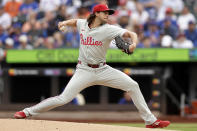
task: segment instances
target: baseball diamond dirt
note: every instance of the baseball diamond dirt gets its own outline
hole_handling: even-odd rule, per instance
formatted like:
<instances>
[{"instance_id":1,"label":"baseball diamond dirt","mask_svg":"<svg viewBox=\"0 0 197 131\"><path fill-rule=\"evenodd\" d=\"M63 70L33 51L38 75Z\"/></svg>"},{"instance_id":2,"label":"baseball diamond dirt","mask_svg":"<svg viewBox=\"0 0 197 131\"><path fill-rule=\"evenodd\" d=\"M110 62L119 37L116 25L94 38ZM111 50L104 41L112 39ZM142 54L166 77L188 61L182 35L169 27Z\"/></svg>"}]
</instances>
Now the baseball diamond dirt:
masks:
<instances>
[{"instance_id":1,"label":"baseball diamond dirt","mask_svg":"<svg viewBox=\"0 0 197 131\"><path fill-rule=\"evenodd\" d=\"M106 125L98 124L81 123L67 122L53 121L41 120L37 120L19 119L0 119L0 131L152 131L152 129L142 128L133 127L119 126ZM166 130L160 129L154 129L154 131L164 131Z\"/></svg>"}]
</instances>

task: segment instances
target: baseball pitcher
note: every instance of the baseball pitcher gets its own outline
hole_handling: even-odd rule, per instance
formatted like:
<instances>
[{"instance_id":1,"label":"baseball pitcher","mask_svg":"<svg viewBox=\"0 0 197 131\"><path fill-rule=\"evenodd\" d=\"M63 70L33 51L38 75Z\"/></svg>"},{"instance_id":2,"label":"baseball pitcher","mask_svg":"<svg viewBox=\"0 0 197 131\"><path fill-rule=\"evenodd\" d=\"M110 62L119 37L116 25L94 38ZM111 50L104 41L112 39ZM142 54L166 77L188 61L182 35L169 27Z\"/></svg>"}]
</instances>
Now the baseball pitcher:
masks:
<instances>
[{"instance_id":1,"label":"baseball pitcher","mask_svg":"<svg viewBox=\"0 0 197 131\"><path fill-rule=\"evenodd\" d=\"M26 108L23 110L15 113L14 118L24 118L44 112L65 104L69 103L79 92L88 87L94 85L102 85L123 90L124 91L128 92L138 110L141 117L145 122L146 128L160 128L167 127L170 123L169 121L165 121L159 120L152 114L147 105L140 90L138 83L124 73L118 70L113 68L106 64L106 53L111 41L115 39L117 47L129 55L133 53L136 47L138 41L136 33L121 28L116 26L107 24L108 16L114 14L114 10L109 9L107 5L99 4L94 6L92 14L86 19L72 19L61 22L57 25L60 31L65 31L67 26L76 27L80 34L80 44L78 62L75 73L74 74L64 90L60 95L53 97L47 99L34 106ZM130 39L130 42L124 40L126 39Z\"/></svg>"}]
</instances>

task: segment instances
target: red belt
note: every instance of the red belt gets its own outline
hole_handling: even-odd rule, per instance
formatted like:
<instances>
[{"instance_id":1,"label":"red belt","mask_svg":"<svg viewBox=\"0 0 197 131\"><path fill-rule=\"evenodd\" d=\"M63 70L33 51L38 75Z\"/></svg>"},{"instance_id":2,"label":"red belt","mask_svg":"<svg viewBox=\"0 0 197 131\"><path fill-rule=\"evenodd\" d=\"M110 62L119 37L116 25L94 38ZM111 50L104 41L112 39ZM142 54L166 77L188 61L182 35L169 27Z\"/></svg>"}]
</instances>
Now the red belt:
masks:
<instances>
[{"instance_id":1,"label":"red belt","mask_svg":"<svg viewBox=\"0 0 197 131\"><path fill-rule=\"evenodd\" d=\"M100 64L87 64L89 67L94 68L99 68ZM78 60L78 64L81 64L83 62L79 61ZM107 64L105 63L104 61L103 65Z\"/></svg>"}]
</instances>

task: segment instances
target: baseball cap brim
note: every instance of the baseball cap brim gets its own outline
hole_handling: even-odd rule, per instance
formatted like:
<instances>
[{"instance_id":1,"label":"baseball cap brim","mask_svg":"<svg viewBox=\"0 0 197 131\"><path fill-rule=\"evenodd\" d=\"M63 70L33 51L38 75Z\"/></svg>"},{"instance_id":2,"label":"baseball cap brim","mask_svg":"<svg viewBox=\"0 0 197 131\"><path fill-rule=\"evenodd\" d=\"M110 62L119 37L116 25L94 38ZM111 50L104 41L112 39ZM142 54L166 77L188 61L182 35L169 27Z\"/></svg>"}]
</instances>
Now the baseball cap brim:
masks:
<instances>
[{"instance_id":1,"label":"baseball cap brim","mask_svg":"<svg viewBox=\"0 0 197 131\"><path fill-rule=\"evenodd\" d=\"M113 15L115 12L116 11L109 9L111 10L105 10L110 13L109 14L109 15Z\"/></svg>"}]
</instances>

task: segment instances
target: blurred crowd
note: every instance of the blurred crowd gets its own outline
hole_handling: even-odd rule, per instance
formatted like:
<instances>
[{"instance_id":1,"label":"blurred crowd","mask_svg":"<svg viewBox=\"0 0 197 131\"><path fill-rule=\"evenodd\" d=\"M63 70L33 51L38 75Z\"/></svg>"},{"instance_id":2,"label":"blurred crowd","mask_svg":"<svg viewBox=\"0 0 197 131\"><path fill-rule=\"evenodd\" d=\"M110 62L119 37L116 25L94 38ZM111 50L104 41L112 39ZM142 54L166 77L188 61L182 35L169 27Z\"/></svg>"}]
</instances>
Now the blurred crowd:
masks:
<instances>
[{"instance_id":1,"label":"blurred crowd","mask_svg":"<svg viewBox=\"0 0 197 131\"><path fill-rule=\"evenodd\" d=\"M43 49L66 48L79 48L79 35L76 28L70 28L65 32L58 31L57 26L58 22L61 21L73 18L79 18L86 19L91 12L93 6L99 3L106 4L111 8L116 10L115 14L109 17L109 23L122 27L135 32L138 34L139 40L138 48L156 48L160 47L175 48L193 48L197 47L197 37L196 20L195 11L197 14L197 8L195 0L107 0L109 1L103 0L1 0L0 7L0 60L2 59L7 49L38 49L45 48Z\"/></svg>"}]
</instances>

